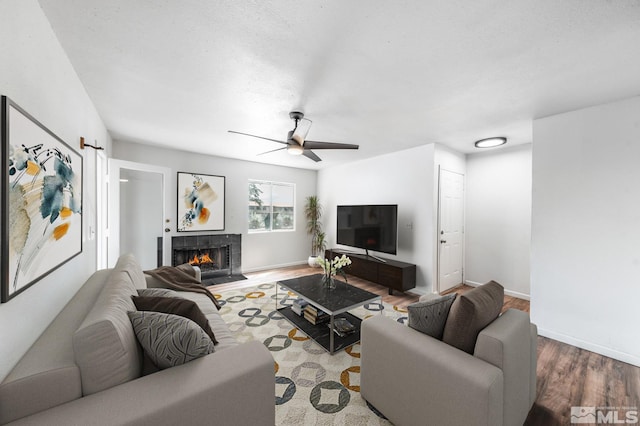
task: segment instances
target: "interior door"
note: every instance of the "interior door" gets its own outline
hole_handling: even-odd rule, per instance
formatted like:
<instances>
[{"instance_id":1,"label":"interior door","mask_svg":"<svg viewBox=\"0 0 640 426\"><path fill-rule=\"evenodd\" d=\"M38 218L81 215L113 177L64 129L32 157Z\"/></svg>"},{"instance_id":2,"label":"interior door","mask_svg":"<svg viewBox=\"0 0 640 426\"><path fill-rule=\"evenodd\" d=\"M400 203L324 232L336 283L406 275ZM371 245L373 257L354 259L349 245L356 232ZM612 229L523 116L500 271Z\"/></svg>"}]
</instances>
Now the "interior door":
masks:
<instances>
[{"instance_id":1,"label":"interior door","mask_svg":"<svg viewBox=\"0 0 640 426\"><path fill-rule=\"evenodd\" d=\"M164 236L170 231L170 226L165 189L169 181L170 169L162 167L113 159L109 159L109 182L108 244L107 264L112 268L121 254L133 253L144 270L154 268L160 265L170 265L170 240Z\"/></svg>"},{"instance_id":2,"label":"interior door","mask_svg":"<svg viewBox=\"0 0 640 426\"><path fill-rule=\"evenodd\" d=\"M438 251L438 291L441 293L462 283L463 279L463 253L464 231L464 175L446 170L440 168L439 179L439 208Z\"/></svg>"}]
</instances>

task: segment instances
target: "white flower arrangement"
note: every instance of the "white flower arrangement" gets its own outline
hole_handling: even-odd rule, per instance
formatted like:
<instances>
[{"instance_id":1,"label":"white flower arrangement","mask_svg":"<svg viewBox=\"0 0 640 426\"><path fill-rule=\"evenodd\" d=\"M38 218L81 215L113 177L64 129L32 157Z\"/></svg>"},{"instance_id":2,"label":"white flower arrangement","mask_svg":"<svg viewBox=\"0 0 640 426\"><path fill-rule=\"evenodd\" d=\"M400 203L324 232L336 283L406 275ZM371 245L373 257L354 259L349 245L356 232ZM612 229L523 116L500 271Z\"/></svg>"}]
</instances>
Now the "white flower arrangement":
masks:
<instances>
[{"instance_id":1,"label":"white flower arrangement","mask_svg":"<svg viewBox=\"0 0 640 426\"><path fill-rule=\"evenodd\" d=\"M324 258L318 257L316 262L322 267L324 276L326 280L333 278L337 273L344 277L345 281L347 281L346 272L342 269L352 263L350 258L343 254L341 257L336 256L333 260L329 261L330 260Z\"/></svg>"}]
</instances>

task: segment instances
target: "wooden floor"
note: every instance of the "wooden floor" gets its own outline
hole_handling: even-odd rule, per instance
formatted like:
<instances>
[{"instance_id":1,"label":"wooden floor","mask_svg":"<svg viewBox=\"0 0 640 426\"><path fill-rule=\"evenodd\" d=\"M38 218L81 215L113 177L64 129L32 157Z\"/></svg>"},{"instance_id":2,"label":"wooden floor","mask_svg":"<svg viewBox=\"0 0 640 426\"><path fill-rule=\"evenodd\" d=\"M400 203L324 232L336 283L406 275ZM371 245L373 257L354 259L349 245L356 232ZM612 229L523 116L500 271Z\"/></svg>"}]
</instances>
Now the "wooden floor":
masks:
<instances>
[{"instance_id":1,"label":"wooden floor","mask_svg":"<svg viewBox=\"0 0 640 426\"><path fill-rule=\"evenodd\" d=\"M604 407L624 407L620 412L620 418L624 419L625 409L640 409L640 368L544 337L538 337L537 388L537 398L525 423L528 426L551 426L570 425L571 406ZM277 269L244 274L249 280L218 285L208 288L217 293L228 289L260 284L317 273L318 269L302 266ZM382 296L384 302L403 308L418 300L419 296L411 293L396 293L388 296L388 289L360 278L348 276L349 283ZM529 301L506 296L503 310L514 308L529 312ZM464 293L473 287L462 285L448 292Z\"/></svg>"}]
</instances>

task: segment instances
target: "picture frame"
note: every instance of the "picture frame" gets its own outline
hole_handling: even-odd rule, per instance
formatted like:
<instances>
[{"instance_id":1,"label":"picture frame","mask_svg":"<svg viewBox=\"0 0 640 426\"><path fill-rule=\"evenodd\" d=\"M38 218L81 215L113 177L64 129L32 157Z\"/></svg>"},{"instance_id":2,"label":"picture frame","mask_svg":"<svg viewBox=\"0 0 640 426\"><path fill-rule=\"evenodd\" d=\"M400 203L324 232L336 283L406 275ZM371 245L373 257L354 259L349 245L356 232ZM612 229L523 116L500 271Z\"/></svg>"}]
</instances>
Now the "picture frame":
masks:
<instances>
[{"instance_id":1,"label":"picture frame","mask_svg":"<svg viewBox=\"0 0 640 426\"><path fill-rule=\"evenodd\" d=\"M177 232L214 231L221 231L225 229L225 177L223 176L184 172L177 172Z\"/></svg>"},{"instance_id":2,"label":"picture frame","mask_svg":"<svg viewBox=\"0 0 640 426\"><path fill-rule=\"evenodd\" d=\"M2 270L1 285L1 303L7 302L82 252L83 219L82 208L83 157L60 138L6 96L1 96L2 187L1 204L1 228L2 240L0 248Z\"/></svg>"}]
</instances>

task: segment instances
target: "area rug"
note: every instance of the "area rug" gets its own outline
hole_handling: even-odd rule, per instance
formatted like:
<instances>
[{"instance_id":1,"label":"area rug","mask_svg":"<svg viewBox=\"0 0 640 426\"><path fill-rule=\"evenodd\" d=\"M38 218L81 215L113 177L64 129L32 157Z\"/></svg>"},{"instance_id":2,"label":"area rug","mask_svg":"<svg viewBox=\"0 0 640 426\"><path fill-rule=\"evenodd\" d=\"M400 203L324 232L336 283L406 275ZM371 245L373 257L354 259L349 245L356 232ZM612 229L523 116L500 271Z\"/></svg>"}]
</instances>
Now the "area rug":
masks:
<instances>
[{"instance_id":1,"label":"area rug","mask_svg":"<svg viewBox=\"0 0 640 426\"><path fill-rule=\"evenodd\" d=\"M290 305L296 297L280 287L276 296L276 284L264 284L221 292L215 295L221 304L220 313L239 342L255 340L261 341L271 352L276 363L276 381L275 396L277 425L391 425L388 421L372 407L368 405L360 395L360 344L356 345L331 355L297 329L276 311L276 307ZM384 315L402 323L407 321L406 310L384 303L371 303L350 312L362 319L375 315Z\"/></svg>"}]
</instances>

